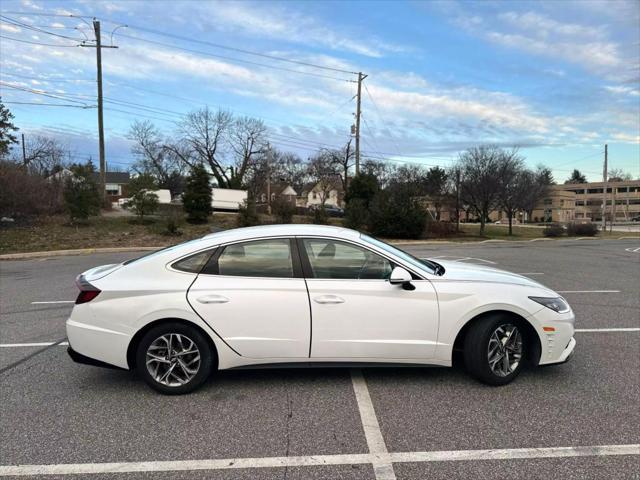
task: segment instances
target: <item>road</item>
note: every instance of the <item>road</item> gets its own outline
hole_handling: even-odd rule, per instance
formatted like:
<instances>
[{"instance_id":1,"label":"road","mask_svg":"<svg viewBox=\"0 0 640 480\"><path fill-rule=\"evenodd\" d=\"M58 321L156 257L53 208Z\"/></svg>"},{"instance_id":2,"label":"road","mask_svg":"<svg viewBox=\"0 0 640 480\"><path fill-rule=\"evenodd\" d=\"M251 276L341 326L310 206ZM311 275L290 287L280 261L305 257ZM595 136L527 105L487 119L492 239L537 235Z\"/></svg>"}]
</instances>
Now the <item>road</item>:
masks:
<instances>
[{"instance_id":1,"label":"road","mask_svg":"<svg viewBox=\"0 0 640 480\"><path fill-rule=\"evenodd\" d=\"M483 244L412 245L405 248L416 256L481 264L525 274L563 293L577 313L576 353L568 364L524 372L513 384L495 389L477 383L458 370L441 368L291 369L220 372L196 393L182 397L159 396L128 372L75 365L67 356L64 346L49 344L65 341L64 323L73 303L37 303L33 302L72 302L76 294L74 275L95 265L122 261L136 254L101 254L0 262L0 433L0 475L14 475L16 465L46 465L39 472L53 474L42 478L146 479L203 478L451 479L538 478L640 478L640 278L640 241L632 240L572 240ZM23 471L37 477L37 468Z\"/></svg>"}]
</instances>

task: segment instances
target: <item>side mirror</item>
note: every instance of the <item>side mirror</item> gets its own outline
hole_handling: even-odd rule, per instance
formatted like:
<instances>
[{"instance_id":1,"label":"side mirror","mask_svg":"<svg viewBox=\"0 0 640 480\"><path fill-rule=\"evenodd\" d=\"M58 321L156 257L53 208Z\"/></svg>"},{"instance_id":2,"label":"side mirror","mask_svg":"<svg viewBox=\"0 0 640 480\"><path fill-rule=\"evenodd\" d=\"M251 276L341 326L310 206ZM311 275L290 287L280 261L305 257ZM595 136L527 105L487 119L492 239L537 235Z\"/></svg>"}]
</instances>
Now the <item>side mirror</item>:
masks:
<instances>
[{"instance_id":1,"label":"side mirror","mask_svg":"<svg viewBox=\"0 0 640 480\"><path fill-rule=\"evenodd\" d=\"M389 280L390 284L395 285L401 285L406 290L413 290L416 288L411 283L412 277L410 273L405 269L401 267L395 267L392 271Z\"/></svg>"}]
</instances>

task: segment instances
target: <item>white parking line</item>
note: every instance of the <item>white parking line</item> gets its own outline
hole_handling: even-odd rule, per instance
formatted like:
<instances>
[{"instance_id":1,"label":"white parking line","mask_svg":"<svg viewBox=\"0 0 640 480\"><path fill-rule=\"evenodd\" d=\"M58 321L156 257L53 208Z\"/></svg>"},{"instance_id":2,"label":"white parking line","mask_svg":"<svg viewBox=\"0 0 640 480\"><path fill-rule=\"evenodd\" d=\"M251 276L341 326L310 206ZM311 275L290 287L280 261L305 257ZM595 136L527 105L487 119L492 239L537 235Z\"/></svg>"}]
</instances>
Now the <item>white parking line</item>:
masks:
<instances>
[{"instance_id":1,"label":"white parking line","mask_svg":"<svg viewBox=\"0 0 640 480\"><path fill-rule=\"evenodd\" d=\"M371 454L321 455L313 456L245 458L163 461L65 464L0 466L0 476L21 476L90 474L148 472L185 471L291 467L349 465L376 463L379 455ZM473 450L409 452L386 453L392 463L409 462L435 462L527 459L532 458L557 458L603 456L640 455L640 444L628 444L626 445L609 445L587 446Z\"/></svg>"},{"instance_id":2,"label":"white parking line","mask_svg":"<svg viewBox=\"0 0 640 480\"><path fill-rule=\"evenodd\" d=\"M528 272L520 273L519 271L518 275L544 275L544 273L542 272Z\"/></svg>"},{"instance_id":3,"label":"white parking line","mask_svg":"<svg viewBox=\"0 0 640 480\"><path fill-rule=\"evenodd\" d=\"M632 253L639 253L640 251L640 247L633 248L633 247L631 248L626 248L625 251Z\"/></svg>"},{"instance_id":4,"label":"white parking line","mask_svg":"<svg viewBox=\"0 0 640 480\"><path fill-rule=\"evenodd\" d=\"M387 448L383 438L375 412L365 380L360 369L353 369L351 372L352 382L369 451L372 456L372 461L376 480L395 480L396 478Z\"/></svg>"},{"instance_id":5,"label":"white parking line","mask_svg":"<svg viewBox=\"0 0 640 480\"><path fill-rule=\"evenodd\" d=\"M640 328L590 328L588 329L575 329L575 333L584 333L615 332L640 332Z\"/></svg>"},{"instance_id":6,"label":"white parking line","mask_svg":"<svg viewBox=\"0 0 640 480\"><path fill-rule=\"evenodd\" d=\"M622 291L618 290L576 290L572 291L558 291L558 293L619 293Z\"/></svg>"},{"instance_id":7,"label":"white parking line","mask_svg":"<svg viewBox=\"0 0 640 480\"><path fill-rule=\"evenodd\" d=\"M65 300L63 301L39 301L31 302L32 305L43 304L62 304L75 303L75 301L73 300Z\"/></svg>"},{"instance_id":8,"label":"white parking line","mask_svg":"<svg viewBox=\"0 0 640 480\"><path fill-rule=\"evenodd\" d=\"M25 343L2 344L0 344L0 348L8 348L31 347L41 347L54 345L67 346L69 345L67 341L58 343L56 342L47 342Z\"/></svg>"}]
</instances>

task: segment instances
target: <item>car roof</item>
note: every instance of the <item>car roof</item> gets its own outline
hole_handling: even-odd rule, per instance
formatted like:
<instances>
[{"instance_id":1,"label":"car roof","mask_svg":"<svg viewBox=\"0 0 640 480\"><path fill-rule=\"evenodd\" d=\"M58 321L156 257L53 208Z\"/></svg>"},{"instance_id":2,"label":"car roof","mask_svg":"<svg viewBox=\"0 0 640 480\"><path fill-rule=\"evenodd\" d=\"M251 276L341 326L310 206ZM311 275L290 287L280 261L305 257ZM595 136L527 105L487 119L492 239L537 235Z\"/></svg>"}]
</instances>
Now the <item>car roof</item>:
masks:
<instances>
[{"instance_id":1,"label":"car roof","mask_svg":"<svg viewBox=\"0 0 640 480\"><path fill-rule=\"evenodd\" d=\"M202 239L209 242L212 240L219 240L220 243L232 241L273 236L327 236L351 239L356 239L360 238L360 233L354 230L341 227L323 225L307 224L282 224L280 225L268 225L240 228L222 231L207 235Z\"/></svg>"}]
</instances>

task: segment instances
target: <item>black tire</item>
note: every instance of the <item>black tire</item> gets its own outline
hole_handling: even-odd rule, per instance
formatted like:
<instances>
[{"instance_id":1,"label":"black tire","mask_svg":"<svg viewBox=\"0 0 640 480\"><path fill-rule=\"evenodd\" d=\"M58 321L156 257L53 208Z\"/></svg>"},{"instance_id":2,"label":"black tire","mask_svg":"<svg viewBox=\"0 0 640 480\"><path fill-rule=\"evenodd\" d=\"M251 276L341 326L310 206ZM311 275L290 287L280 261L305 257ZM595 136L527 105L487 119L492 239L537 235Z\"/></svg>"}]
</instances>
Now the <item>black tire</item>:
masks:
<instances>
[{"instance_id":1,"label":"black tire","mask_svg":"<svg viewBox=\"0 0 640 480\"><path fill-rule=\"evenodd\" d=\"M517 320L505 314L492 314L478 320L471 325L465 337L463 355L466 369L471 376L488 385L497 386L508 384L515 379L522 369L526 361L527 351L526 352L525 330ZM511 351L511 358L514 362L513 370L503 369L502 375L497 373L490 366L489 358L490 340L493 334L501 329L512 332L511 327L515 327L520 336L520 357L516 365L514 360L515 356ZM497 342L493 341L492 346ZM509 358L506 363L509 364Z\"/></svg>"},{"instance_id":2,"label":"black tire","mask_svg":"<svg viewBox=\"0 0 640 480\"><path fill-rule=\"evenodd\" d=\"M151 388L163 394L172 395L186 394L193 391L202 385L209 377L214 366L214 354L209 342L199 330L183 323L169 321L152 328L143 336L137 348L136 355L136 368L137 372ZM171 334L176 334L186 338L195 344L199 352L199 364L197 373L185 383L178 385L169 385L159 382L152 374L147 367L147 352L152 343L162 337ZM186 358L194 359L195 355ZM169 368L163 364L162 368ZM174 363L177 361L174 356Z\"/></svg>"}]
</instances>

